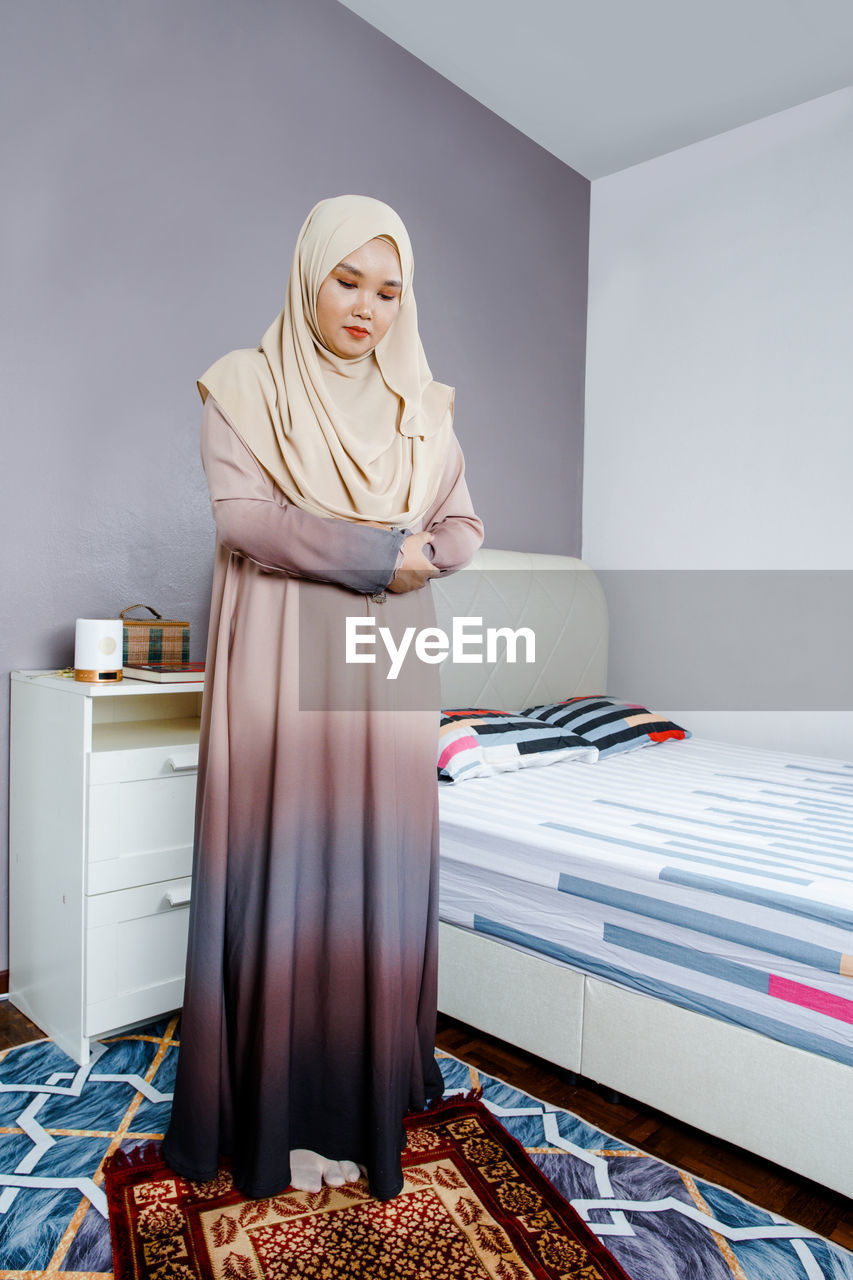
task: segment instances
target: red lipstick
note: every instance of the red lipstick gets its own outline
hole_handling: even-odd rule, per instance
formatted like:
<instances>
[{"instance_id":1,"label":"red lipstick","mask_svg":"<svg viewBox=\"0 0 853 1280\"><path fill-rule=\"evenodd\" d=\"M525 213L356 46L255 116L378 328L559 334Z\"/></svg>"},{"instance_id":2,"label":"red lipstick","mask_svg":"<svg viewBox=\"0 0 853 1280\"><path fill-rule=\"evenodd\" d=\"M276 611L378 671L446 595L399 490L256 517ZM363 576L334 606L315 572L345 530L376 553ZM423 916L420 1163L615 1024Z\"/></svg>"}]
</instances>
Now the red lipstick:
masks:
<instances>
[{"instance_id":1,"label":"red lipstick","mask_svg":"<svg viewBox=\"0 0 853 1280\"><path fill-rule=\"evenodd\" d=\"M369 335L369 331L363 328L352 326L344 326L347 332L351 334L354 338L362 338Z\"/></svg>"}]
</instances>

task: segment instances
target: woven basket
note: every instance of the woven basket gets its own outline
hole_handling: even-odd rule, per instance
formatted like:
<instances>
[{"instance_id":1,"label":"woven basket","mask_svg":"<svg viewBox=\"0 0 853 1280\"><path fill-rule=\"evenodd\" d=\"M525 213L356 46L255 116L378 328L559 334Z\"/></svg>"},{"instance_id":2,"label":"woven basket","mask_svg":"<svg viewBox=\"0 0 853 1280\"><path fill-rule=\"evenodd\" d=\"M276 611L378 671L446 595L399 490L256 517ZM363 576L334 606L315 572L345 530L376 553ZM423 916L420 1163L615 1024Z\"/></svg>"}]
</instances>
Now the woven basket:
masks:
<instances>
[{"instance_id":1,"label":"woven basket","mask_svg":"<svg viewBox=\"0 0 853 1280\"><path fill-rule=\"evenodd\" d=\"M189 662L190 640L190 622L162 618L161 614L148 605L137 604L124 609L119 615L123 623L123 665L153 665L176 666ZM131 611L142 608L147 609L154 617L140 620L126 617Z\"/></svg>"}]
</instances>

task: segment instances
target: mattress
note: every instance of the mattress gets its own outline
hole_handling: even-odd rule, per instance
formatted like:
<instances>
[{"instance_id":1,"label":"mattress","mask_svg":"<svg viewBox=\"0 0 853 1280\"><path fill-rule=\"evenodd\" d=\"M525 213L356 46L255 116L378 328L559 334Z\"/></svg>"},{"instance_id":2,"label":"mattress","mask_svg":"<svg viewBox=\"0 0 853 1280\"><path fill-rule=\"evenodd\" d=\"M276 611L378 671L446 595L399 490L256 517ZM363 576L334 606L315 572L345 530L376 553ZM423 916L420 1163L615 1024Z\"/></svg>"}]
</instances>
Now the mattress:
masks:
<instances>
[{"instance_id":1,"label":"mattress","mask_svg":"<svg viewBox=\"0 0 853 1280\"><path fill-rule=\"evenodd\" d=\"M743 1026L809 1051L853 1065L853 764L691 739L669 742L590 763L573 761L440 786L441 842L441 918L641 992Z\"/></svg>"}]
</instances>

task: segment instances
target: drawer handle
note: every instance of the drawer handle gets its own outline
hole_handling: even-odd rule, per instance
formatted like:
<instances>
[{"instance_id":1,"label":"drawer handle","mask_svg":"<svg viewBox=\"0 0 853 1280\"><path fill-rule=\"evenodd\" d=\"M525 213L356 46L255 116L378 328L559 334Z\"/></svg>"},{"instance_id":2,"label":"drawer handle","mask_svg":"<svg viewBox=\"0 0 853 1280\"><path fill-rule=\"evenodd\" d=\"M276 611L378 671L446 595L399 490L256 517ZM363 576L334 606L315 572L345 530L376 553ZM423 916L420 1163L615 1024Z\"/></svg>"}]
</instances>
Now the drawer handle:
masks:
<instances>
[{"instance_id":1,"label":"drawer handle","mask_svg":"<svg viewBox=\"0 0 853 1280\"><path fill-rule=\"evenodd\" d=\"M182 752L177 751L166 760L166 765L174 772L183 772L197 769L198 765L198 748L194 747Z\"/></svg>"},{"instance_id":2,"label":"drawer handle","mask_svg":"<svg viewBox=\"0 0 853 1280\"><path fill-rule=\"evenodd\" d=\"M171 890L166 893L166 900L170 908L188 905L191 898L191 886L185 888Z\"/></svg>"}]
</instances>

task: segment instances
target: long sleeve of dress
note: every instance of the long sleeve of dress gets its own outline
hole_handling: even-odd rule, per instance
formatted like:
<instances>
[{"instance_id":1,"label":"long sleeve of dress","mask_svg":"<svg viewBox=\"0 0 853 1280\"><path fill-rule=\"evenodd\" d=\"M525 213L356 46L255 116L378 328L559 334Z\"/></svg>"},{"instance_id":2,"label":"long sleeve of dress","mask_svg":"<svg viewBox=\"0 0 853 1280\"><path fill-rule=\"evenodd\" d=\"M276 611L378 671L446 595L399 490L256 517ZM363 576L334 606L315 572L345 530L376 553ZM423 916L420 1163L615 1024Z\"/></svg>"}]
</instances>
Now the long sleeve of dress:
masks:
<instances>
[{"instance_id":1,"label":"long sleeve of dress","mask_svg":"<svg viewBox=\"0 0 853 1280\"><path fill-rule=\"evenodd\" d=\"M201 453L219 539L227 549L244 556L270 571L332 583L360 593L377 593L387 585L396 567L399 550L408 531L377 528L342 519L319 517L289 502L258 463L211 395L207 397L202 415Z\"/></svg>"},{"instance_id":2,"label":"long sleeve of dress","mask_svg":"<svg viewBox=\"0 0 853 1280\"><path fill-rule=\"evenodd\" d=\"M465 478L465 466L461 447L453 434L447 460L436 500L423 519L422 528L431 532L433 551L431 557L441 576L457 571L470 561L483 539L483 523L475 514Z\"/></svg>"}]
</instances>

